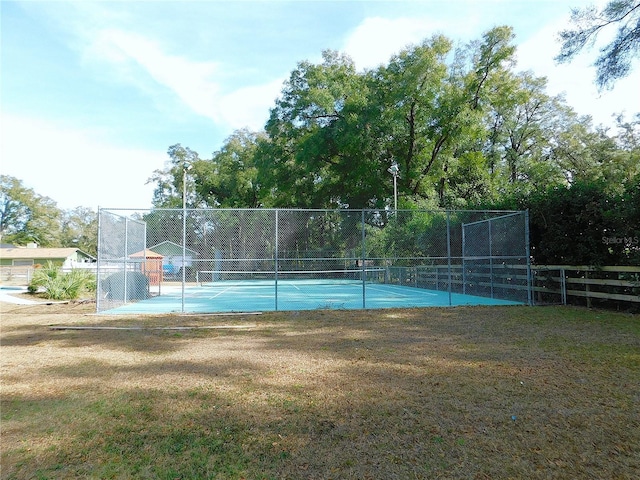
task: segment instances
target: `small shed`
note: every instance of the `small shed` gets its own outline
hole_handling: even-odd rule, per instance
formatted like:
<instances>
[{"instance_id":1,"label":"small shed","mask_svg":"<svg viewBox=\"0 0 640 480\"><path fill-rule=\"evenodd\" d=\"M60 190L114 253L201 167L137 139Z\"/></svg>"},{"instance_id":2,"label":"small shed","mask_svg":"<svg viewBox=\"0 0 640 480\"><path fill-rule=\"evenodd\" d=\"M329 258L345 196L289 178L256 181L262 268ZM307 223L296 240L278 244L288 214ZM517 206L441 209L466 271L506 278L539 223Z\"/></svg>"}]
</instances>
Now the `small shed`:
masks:
<instances>
[{"instance_id":1,"label":"small shed","mask_svg":"<svg viewBox=\"0 0 640 480\"><path fill-rule=\"evenodd\" d=\"M141 272L146 275L149 280L149 286L159 286L163 277L163 256L150 249L145 250L130 255L130 258L137 259L142 259L140 269Z\"/></svg>"}]
</instances>

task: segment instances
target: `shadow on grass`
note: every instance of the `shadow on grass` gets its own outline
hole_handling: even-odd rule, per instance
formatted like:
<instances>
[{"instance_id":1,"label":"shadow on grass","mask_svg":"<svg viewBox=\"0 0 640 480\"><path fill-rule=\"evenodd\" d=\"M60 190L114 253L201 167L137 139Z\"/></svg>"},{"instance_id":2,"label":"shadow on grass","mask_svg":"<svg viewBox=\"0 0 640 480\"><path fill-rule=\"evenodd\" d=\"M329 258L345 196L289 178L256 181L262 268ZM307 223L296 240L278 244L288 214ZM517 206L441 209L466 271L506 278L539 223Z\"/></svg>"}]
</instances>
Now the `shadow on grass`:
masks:
<instances>
[{"instance_id":1,"label":"shadow on grass","mask_svg":"<svg viewBox=\"0 0 640 480\"><path fill-rule=\"evenodd\" d=\"M260 322L261 328L250 332L201 332L178 337L162 334L108 332L49 332L45 341L60 348L62 364L47 366L39 377L21 381L48 382L50 388L63 381L69 390L54 396L13 395L3 402L3 430L9 434L2 453L5 478L44 477L249 478L631 478L640 466L637 455L640 445L638 370L631 365L621 366L600 345L622 342L632 354L640 340L627 329L610 326L623 317L598 322L590 312L572 316L550 310L496 308L401 311L286 314L273 314ZM100 349L90 350L93 357L65 362L64 350L87 346L102 347L107 350L149 353L131 362L100 358ZM578 315L586 316L590 327L578 328ZM16 346L37 345L24 340ZM586 362L581 349L591 352Z\"/></svg>"}]
</instances>

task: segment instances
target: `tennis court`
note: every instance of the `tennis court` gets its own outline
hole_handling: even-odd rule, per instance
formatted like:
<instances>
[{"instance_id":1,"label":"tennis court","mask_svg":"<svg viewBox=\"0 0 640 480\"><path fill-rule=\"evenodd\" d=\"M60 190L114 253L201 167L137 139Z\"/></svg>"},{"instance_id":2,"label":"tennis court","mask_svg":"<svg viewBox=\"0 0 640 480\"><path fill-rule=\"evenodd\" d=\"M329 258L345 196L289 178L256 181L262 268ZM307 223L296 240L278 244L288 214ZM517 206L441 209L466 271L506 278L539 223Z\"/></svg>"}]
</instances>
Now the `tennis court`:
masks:
<instances>
[{"instance_id":1,"label":"tennis court","mask_svg":"<svg viewBox=\"0 0 640 480\"><path fill-rule=\"evenodd\" d=\"M155 313L186 312L193 313L228 312L297 311L319 309L371 309L479 305L520 305L522 302L400 285L356 282L351 280L296 279L294 280L223 280L199 284L187 284L184 288L184 302L182 285L164 286L161 295L123 305L105 312L114 314L135 313Z\"/></svg>"},{"instance_id":2,"label":"tennis court","mask_svg":"<svg viewBox=\"0 0 640 480\"><path fill-rule=\"evenodd\" d=\"M99 235L97 312L114 313L201 313L337 309L371 309L474 305L514 305L531 303L531 282L529 264L527 212L497 211L425 211L250 209L156 209L137 216L101 209Z\"/></svg>"}]
</instances>

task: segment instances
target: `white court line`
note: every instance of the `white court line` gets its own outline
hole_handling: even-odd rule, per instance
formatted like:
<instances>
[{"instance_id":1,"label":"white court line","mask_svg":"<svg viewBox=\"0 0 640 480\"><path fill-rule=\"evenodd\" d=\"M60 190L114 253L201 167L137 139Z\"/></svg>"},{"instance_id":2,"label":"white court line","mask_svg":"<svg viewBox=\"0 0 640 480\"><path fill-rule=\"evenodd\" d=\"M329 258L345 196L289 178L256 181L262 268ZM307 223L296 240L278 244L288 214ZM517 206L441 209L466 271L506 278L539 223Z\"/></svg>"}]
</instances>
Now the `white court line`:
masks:
<instances>
[{"instance_id":1,"label":"white court line","mask_svg":"<svg viewBox=\"0 0 640 480\"><path fill-rule=\"evenodd\" d=\"M366 288L376 291L392 295L399 297L403 297L406 298L410 296L408 295L397 293L392 291L391 292L389 288L380 288L372 286L369 286Z\"/></svg>"},{"instance_id":2,"label":"white court line","mask_svg":"<svg viewBox=\"0 0 640 480\"><path fill-rule=\"evenodd\" d=\"M244 291L246 294L247 286L229 286L220 291L216 294L212 296L208 296L204 298L210 299L214 299L230 291ZM273 296L272 294L260 296L252 292L252 296L258 298L269 298ZM261 286L253 286L248 289L252 290L259 289L261 290L265 287Z\"/></svg>"},{"instance_id":3,"label":"white court line","mask_svg":"<svg viewBox=\"0 0 640 480\"><path fill-rule=\"evenodd\" d=\"M390 289L397 288L406 288L405 286L395 285L387 285L383 288L371 286L366 287L368 288L380 291L384 293L389 293L401 297L412 297L415 295L410 295L397 292L394 292ZM438 293L433 293L426 291L421 291L421 295L434 296L438 296Z\"/></svg>"},{"instance_id":4,"label":"white court line","mask_svg":"<svg viewBox=\"0 0 640 480\"><path fill-rule=\"evenodd\" d=\"M230 290L233 290L234 287L228 287L226 288L218 293L218 294L215 295L207 298L211 299L214 299Z\"/></svg>"}]
</instances>

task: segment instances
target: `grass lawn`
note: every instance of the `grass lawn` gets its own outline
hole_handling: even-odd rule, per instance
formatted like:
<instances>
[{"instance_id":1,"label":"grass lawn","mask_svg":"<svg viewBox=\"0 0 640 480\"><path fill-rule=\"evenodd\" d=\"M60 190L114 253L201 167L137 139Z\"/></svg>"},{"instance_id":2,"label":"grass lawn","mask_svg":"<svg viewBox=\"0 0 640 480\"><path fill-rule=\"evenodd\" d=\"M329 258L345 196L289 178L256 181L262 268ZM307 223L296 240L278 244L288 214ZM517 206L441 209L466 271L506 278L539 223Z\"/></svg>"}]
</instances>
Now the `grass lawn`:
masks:
<instances>
[{"instance_id":1,"label":"grass lawn","mask_svg":"<svg viewBox=\"0 0 640 480\"><path fill-rule=\"evenodd\" d=\"M574 479L636 479L640 470L640 316L567 307L491 307L400 310L284 312L242 316L156 316L122 317L91 315L93 305L1 305L1 375L2 478L297 479ZM120 329L85 330L51 329L50 325L124 327ZM177 326L208 327L189 329L165 329Z\"/></svg>"}]
</instances>

